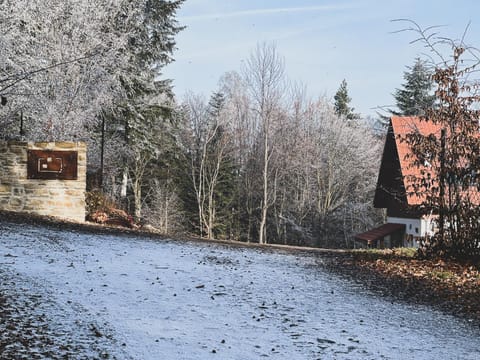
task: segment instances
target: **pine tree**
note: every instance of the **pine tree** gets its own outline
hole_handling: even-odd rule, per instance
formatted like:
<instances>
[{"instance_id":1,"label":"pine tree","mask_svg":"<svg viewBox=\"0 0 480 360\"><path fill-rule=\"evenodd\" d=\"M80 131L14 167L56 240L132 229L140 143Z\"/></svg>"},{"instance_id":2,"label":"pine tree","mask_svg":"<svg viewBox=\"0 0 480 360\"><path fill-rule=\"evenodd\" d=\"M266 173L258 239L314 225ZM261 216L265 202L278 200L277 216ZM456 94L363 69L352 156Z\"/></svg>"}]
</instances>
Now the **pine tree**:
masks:
<instances>
[{"instance_id":1,"label":"pine tree","mask_svg":"<svg viewBox=\"0 0 480 360\"><path fill-rule=\"evenodd\" d=\"M401 89L396 89L394 96L396 101L396 105L399 111L391 111L394 115L414 116L424 114L427 109L431 108L434 104L435 96L431 94L432 86L431 74L428 69L425 62L418 58L416 58L413 66L406 67L410 70L404 72L404 78L406 82L403 84Z\"/></svg>"},{"instance_id":2,"label":"pine tree","mask_svg":"<svg viewBox=\"0 0 480 360\"><path fill-rule=\"evenodd\" d=\"M345 79L344 79L341 84L334 97L335 102L334 105L336 114L344 117L348 120L354 120L359 118L358 114L354 113L354 108L349 106L351 99L348 94L347 83Z\"/></svg>"},{"instance_id":3,"label":"pine tree","mask_svg":"<svg viewBox=\"0 0 480 360\"><path fill-rule=\"evenodd\" d=\"M125 50L128 57L128 64L119 75L124 95L114 105L111 117L115 123L109 124L111 127L120 128L125 142L122 164L120 197L126 206L128 202L127 196L129 183L132 192L136 218L141 218L141 204L145 200L142 190L146 182L153 180L147 177L148 168L157 161L162 151L168 147L167 142L171 140L166 136L159 136L165 133L165 127L174 121L175 114L173 97L170 80L159 80L163 67L172 61L172 55L175 45L175 35L184 28L179 26L175 16L183 0L166 1L156 0L136 0L136 2L125 1L123 10L130 15L126 20L120 15L115 26L118 31L127 31L130 35L128 45Z\"/></svg>"},{"instance_id":4,"label":"pine tree","mask_svg":"<svg viewBox=\"0 0 480 360\"><path fill-rule=\"evenodd\" d=\"M180 7L184 0L165 1L157 0L136 0L136 2L126 2L125 10L133 13L127 23L120 17L117 25L119 31L127 31L131 34L129 43L126 50L130 62L120 76L125 96L114 106L122 112L127 128L133 129L138 128L138 132L129 131L130 143L135 142L135 137L144 135L148 137L148 130L150 126L145 120L143 113L151 111L152 105L164 109L163 114L172 110L168 109L172 103L171 80L161 80L161 70L168 64L173 61L172 54L175 47L175 37L184 27L178 25L176 18L176 12ZM156 103L151 100L156 99Z\"/></svg>"}]
</instances>

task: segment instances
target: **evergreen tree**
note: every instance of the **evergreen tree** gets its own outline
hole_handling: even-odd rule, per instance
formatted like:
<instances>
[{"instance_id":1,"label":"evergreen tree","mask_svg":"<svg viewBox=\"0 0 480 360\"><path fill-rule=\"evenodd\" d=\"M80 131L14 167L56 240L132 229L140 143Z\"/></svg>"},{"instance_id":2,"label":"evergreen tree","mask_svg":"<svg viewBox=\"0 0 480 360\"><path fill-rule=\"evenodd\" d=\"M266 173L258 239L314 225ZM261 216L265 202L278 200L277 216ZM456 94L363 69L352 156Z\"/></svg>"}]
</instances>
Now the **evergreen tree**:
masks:
<instances>
[{"instance_id":1,"label":"evergreen tree","mask_svg":"<svg viewBox=\"0 0 480 360\"><path fill-rule=\"evenodd\" d=\"M348 94L347 83L345 79L344 79L341 84L334 97L335 102L334 105L336 114L344 117L348 120L354 120L359 118L358 114L354 113L354 108L349 106L351 99Z\"/></svg>"},{"instance_id":2,"label":"evergreen tree","mask_svg":"<svg viewBox=\"0 0 480 360\"><path fill-rule=\"evenodd\" d=\"M103 127L106 132L117 132L117 138L123 145L112 160L116 163L117 174L114 188L119 190L119 196L123 205L129 210L134 212L137 219L142 218L142 203L148 202L147 195L156 189L149 187L161 178L151 178L159 172L151 172L152 168L172 145L172 140L169 131L175 120L175 106L170 81L160 79L162 68L173 60L172 55L175 45L175 35L183 29L176 20L176 12L184 0L165 1L159 0L142 0L124 1L114 24L115 31L128 33L129 38L124 50L127 64L117 73L122 89L121 94L112 106L104 110L106 121Z\"/></svg>"},{"instance_id":3,"label":"evergreen tree","mask_svg":"<svg viewBox=\"0 0 480 360\"><path fill-rule=\"evenodd\" d=\"M396 115L413 116L424 114L427 109L432 108L435 100L435 96L431 94L432 86L431 74L428 69L424 61L417 57L413 66L406 68L410 70L404 72L404 78L406 82L403 84L401 89L396 89L394 96L396 101L396 105L399 111L391 111L391 113Z\"/></svg>"}]
</instances>

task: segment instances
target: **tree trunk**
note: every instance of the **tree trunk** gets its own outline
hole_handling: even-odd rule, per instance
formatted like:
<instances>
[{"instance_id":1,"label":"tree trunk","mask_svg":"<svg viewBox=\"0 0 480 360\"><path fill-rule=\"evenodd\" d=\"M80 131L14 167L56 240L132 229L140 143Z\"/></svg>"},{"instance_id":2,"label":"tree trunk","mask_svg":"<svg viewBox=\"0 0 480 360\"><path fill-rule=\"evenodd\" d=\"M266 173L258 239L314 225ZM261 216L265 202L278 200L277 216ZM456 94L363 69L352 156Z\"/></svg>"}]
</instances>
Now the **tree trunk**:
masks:
<instances>
[{"instance_id":1,"label":"tree trunk","mask_svg":"<svg viewBox=\"0 0 480 360\"><path fill-rule=\"evenodd\" d=\"M139 221L141 219L142 207L142 203L141 194L142 196L141 183L137 180L133 182L134 202L134 210L135 220Z\"/></svg>"},{"instance_id":2,"label":"tree trunk","mask_svg":"<svg viewBox=\"0 0 480 360\"><path fill-rule=\"evenodd\" d=\"M264 150L264 155L263 178L263 194L261 220L259 230L259 244L267 244L266 227L267 218L268 202L268 166L269 162L268 151L269 147L268 140L268 123L265 127Z\"/></svg>"},{"instance_id":3,"label":"tree trunk","mask_svg":"<svg viewBox=\"0 0 480 360\"><path fill-rule=\"evenodd\" d=\"M169 223L168 220L169 203L168 196L169 195L165 194L165 203L164 220L164 232L167 233L168 233L168 227Z\"/></svg>"},{"instance_id":4,"label":"tree trunk","mask_svg":"<svg viewBox=\"0 0 480 360\"><path fill-rule=\"evenodd\" d=\"M121 187L120 191L120 195L122 199L125 199L127 195L128 177L128 168L126 165L123 170Z\"/></svg>"}]
</instances>

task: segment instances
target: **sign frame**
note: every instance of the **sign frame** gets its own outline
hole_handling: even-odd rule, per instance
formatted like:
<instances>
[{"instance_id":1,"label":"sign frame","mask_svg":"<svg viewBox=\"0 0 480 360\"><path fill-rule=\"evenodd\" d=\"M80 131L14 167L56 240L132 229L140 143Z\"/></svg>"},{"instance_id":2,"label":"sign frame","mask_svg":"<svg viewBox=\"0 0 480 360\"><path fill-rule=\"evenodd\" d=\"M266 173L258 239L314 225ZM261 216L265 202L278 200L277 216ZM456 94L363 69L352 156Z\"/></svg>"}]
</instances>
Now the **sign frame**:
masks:
<instances>
[{"instance_id":1,"label":"sign frame","mask_svg":"<svg viewBox=\"0 0 480 360\"><path fill-rule=\"evenodd\" d=\"M78 180L78 152L76 151L35 150L27 150L27 179L54 180Z\"/></svg>"}]
</instances>

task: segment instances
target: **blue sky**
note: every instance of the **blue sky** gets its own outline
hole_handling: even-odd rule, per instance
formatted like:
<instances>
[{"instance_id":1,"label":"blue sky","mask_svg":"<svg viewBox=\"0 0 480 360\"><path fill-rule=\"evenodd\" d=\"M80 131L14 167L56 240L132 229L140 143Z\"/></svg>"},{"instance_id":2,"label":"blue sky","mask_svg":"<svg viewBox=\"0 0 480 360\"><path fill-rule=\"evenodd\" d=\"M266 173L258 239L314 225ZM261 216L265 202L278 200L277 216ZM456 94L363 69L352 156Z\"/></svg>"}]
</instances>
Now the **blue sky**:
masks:
<instances>
[{"instance_id":1,"label":"blue sky","mask_svg":"<svg viewBox=\"0 0 480 360\"><path fill-rule=\"evenodd\" d=\"M394 33L408 25L390 20L404 18L413 20L423 27L442 25L439 30L443 36L459 39L470 22L466 42L480 48L480 3L476 0L459 0L455 1L439 0L297 0L186 0L178 14L179 23L188 27L177 36L177 50L174 55L176 61L164 69L164 76L173 79L174 90L179 99L188 90L208 96L217 89L219 78L227 71L240 71L242 63L259 42L275 42L278 51L285 59L286 72L290 80L302 82L306 86L311 97L326 96L332 99L343 78L347 81L353 107L363 115L375 115L376 107L394 104L392 93L403 83L403 73L425 49L419 44L410 44L417 36L410 32Z\"/></svg>"}]
</instances>

